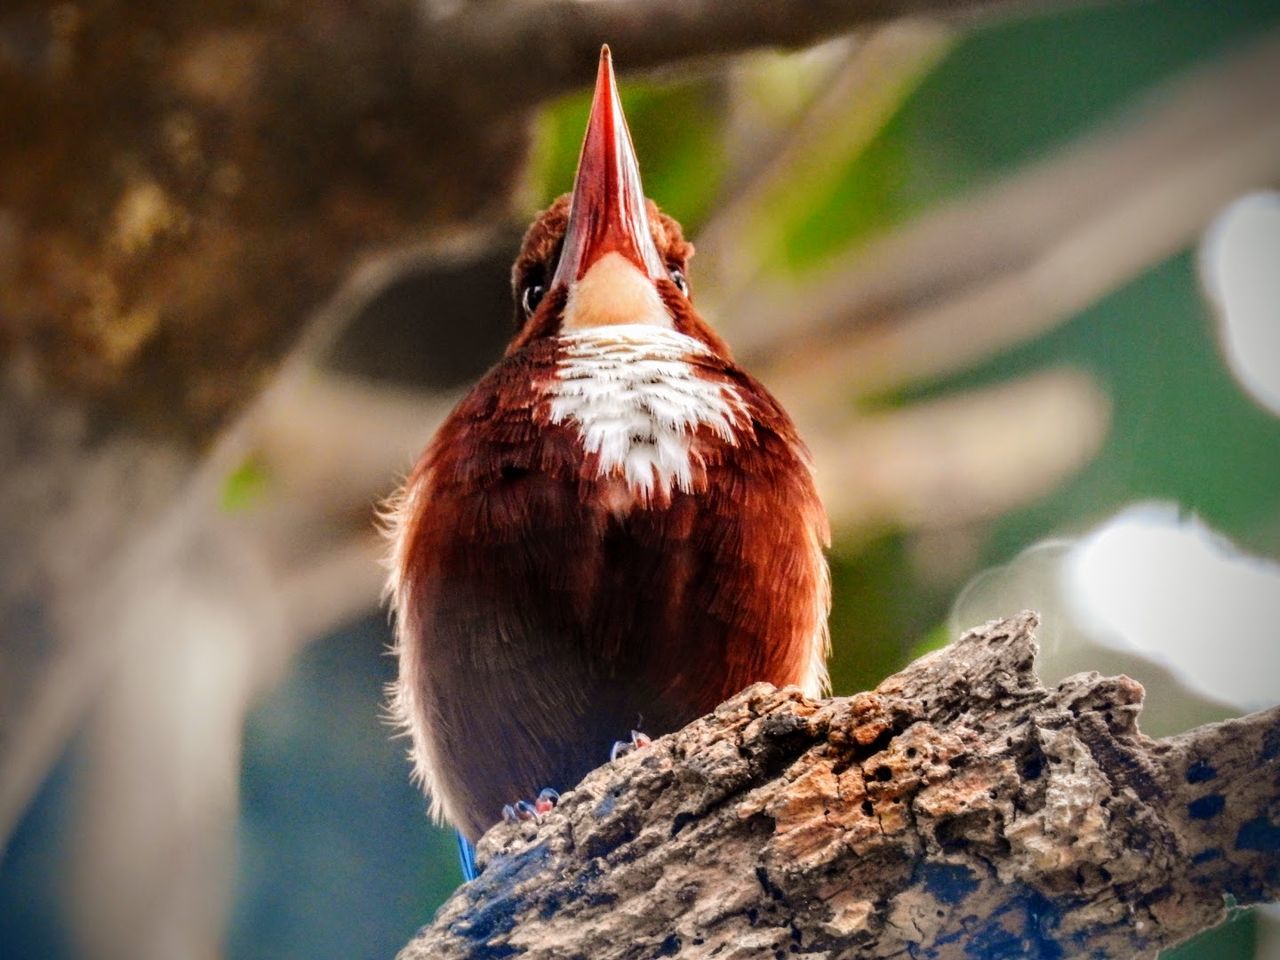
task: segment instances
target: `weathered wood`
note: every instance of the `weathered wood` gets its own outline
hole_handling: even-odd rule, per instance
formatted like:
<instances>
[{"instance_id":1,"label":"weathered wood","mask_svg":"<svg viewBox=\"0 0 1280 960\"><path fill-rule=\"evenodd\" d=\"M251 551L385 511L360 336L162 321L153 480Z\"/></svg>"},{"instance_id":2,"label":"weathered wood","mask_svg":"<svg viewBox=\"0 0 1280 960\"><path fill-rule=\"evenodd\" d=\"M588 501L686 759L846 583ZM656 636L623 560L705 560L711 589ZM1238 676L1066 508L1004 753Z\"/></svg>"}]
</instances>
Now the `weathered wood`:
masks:
<instances>
[{"instance_id":1,"label":"weathered wood","mask_svg":"<svg viewBox=\"0 0 1280 960\"><path fill-rule=\"evenodd\" d=\"M1143 689L1130 678L1080 674L1046 690L1034 675L1036 615L1026 613L973 630L959 641L914 663L870 692L815 703L792 690L755 685L679 732L589 775L541 824L498 825L480 843L481 878L459 890L400 956L400 960L521 956L526 958L757 957L1146 957L1224 919L1229 897L1240 905L1274 899L1280 891L1280 708L1157 742L1137 730Z\"/></svg>"}]
</instances>

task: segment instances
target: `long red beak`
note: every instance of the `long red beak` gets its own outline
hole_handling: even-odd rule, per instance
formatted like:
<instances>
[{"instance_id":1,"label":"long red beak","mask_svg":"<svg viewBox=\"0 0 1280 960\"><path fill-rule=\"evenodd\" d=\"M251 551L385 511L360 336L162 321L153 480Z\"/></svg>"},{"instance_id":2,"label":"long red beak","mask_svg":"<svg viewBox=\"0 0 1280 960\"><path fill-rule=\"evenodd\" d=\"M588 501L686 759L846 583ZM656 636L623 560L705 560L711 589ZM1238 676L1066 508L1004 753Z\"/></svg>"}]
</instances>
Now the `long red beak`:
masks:
<instances>
[{"instance_id":1,"label":"long red beak","mask_svg":"<svg viewBox=\"0 0 1280 960\"><path fill-rule=\"evenodd\" d=\"M592 107L579 160L564 243L551 287L577 282L598 259L611 251L623 255L653 280L667 276L650 231L637 160L618 94L608 45L602 48Z\"/></svg>"}]
</instances>

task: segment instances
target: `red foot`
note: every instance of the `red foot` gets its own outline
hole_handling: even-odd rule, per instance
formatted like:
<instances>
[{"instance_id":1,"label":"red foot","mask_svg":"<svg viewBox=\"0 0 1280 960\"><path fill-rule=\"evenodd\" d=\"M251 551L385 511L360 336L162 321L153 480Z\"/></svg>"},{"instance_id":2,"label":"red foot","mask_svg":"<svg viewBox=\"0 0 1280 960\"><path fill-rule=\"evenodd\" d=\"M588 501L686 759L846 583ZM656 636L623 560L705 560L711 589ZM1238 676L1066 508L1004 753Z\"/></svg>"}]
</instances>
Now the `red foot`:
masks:
<instances>
[{"instance_id":1,"label":"red foot","mask_svg":"<svg viewBox=\"0 0 1280 960\"><path fill-rule=\"evenodd\" d=\"M504 805L502 813L504 822L540 822L542 817L553 809L558 803L560 799L560 794L552 788L544 788L533 802L521 800L513 804Z\"/></svg>"},{"instance_id":2,"label":"red foot","mask_svg":"<svg viewBox=\"0 0 1280 960\"><path fill-rule=\"evenodd\" d=\"M630 741L615 741L610 753L610 761L613 761L634 751L649 746L652 742L651 738L643 732L632 730Z\"/></svg>"}]
</instances>

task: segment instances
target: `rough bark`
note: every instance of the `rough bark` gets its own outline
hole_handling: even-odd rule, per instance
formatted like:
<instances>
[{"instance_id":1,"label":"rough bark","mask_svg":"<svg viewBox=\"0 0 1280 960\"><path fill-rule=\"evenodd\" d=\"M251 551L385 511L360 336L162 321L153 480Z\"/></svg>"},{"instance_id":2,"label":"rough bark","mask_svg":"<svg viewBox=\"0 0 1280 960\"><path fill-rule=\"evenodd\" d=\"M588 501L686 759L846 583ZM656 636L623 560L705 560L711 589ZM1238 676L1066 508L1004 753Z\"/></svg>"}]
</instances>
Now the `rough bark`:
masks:
<instances>
[{"instance_id":1,"label":"rough bark","mask_svg":"<svg viewBox=\"0 0 1280 960\"><path fill-rule=\"evenodd\" d=\"M954 645L917 661L870 692L815 702L792 690L755 685L688 727L588 776L542 823L499 824L480 843L481 878L457 891L399 959L520 956L525 958L756 957L1146 957L1220 921L1230 904L1273 900L1280 891L1280 708L1157 741L1138 731L1143 688L1129 678L1080 674L1046 690L1034 675L1036 616L1028 613L973 630Z\"/></svg>"}]
</instances>

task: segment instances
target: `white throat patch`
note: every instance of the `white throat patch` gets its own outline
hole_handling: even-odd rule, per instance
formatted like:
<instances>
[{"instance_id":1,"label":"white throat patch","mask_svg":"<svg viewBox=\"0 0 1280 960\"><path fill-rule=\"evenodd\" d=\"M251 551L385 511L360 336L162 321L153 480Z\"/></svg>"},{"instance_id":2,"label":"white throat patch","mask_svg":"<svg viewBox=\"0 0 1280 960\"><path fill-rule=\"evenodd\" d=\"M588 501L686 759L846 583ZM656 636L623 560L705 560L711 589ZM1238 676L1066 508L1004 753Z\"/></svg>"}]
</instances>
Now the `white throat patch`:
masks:
<instances>
[{"instance_id":1,"label":"white throat patch","mask_svg":"<svg viewBox=\"0 0 1280 960\"><path fill-rule=\"evenodd\" d=\"M600 475L621 474L633 493L647 501L655 492L691 491L694 483L692 436L704 424L726 443L736 444L736 429L748 419L745 403L733 386L703 379L685 357L711 352L702 342L681 333L647 324L626 324L572 331L560 337L564 349L551 399L552 423L576 422L585 452L598 454Z\"/></svg>"}]
</instances>

